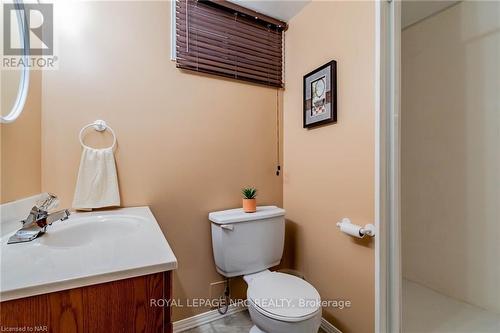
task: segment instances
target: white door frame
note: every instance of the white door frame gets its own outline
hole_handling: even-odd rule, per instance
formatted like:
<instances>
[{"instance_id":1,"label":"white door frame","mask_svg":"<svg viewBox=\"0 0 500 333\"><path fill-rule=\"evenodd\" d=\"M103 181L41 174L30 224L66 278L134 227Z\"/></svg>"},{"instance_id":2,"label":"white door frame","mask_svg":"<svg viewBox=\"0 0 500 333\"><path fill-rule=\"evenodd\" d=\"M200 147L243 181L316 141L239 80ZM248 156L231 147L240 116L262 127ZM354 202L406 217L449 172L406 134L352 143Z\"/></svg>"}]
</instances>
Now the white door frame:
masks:
<instances>
[{"instance_id":1,"label":"white door frame","mask_svg":"<svg viewBox=\"0 0 500 333\"><path fill-rule=\"evenodd\" d=\"M400 108L400 45L401 23L401 3L397 0L376 0L375 45L375 108L376 112L375 149L375 210L377 233L375 244L376 259L375 272L375 333L401 333L401 278L400 213L400 124L399 120Z\"/></svg>"}]
</instances>

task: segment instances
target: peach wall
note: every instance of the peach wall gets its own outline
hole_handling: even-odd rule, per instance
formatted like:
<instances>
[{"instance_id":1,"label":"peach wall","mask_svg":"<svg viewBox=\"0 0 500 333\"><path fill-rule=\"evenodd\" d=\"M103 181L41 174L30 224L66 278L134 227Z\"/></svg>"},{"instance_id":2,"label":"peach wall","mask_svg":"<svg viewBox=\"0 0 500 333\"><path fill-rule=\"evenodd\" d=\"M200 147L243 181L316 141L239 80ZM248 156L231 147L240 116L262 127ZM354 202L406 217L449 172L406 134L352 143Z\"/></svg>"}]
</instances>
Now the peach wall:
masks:
<instances>
[{"instance_id":1,"label":"peach wall","mask_svg":"<svg viewBox=\"0 0 500 333\"><path fill-rule=\"evenodd\" d=\"M323 308L323 316L344 332L367 333L374 331L374 241L359 241L339 232L334 224L344 216L359 224L374 223L374 48L374 27L375 7L373 2L327 2L313 1L289 22L289 29L286 34L286 88L284 94L284 203L288 226L288 246L294 250L287 255L292 267L303 272L305 276L318 290L324 300L340 299L352 301L352 308L346 309ZM302 76L333 59L337 61L338 70L338 123L310 130L302 129Z\"/></svg>"},{"instance_id":2,"label":"peach wall","mask_svg":"<svg viewBox=\"0 0 500 333\"><path fill-rule=\"evenodd\" d=\"M0 125L0 135L1 139L0 150L0 164L1 168L0 177L0 203L4 203L40 193L41 191L41 71L31 71L29 91L24 110L20 117L13 123ZM4 83L2 86L2 97L5 87ZM2 102L3 107L6 107L4 100ZM2 109L2 114L8 114Z\"/></svg>"},{"instance_id":3,"label":"peach wall","mask_svg":"<svg viewBox=\"0 0 500 333\"><path fill-rule=\"evenodd\" d=\"M72 19L56 21L59 34L59 70L43 73L43 190L57 193L62 199L62 206L71 206L81 151L77 136L82 126L99 118L105 119L114 129L118 138L116 156L123 206L150 205L178 259L179 269L175 272L174 298L209 297L209 283L221 280L221 276L216 273L212 255L210 225L206 215L211 211L241 206L240 187L254 184L259 190L259 204L282 204L282 179L275 175L276 148L276 89L181 72L170 59L170 2L78 2L64 8L63 15ZM203 308L174 308L174 321L208 310ZM90 132L87 139L95 138L98 134Z\"/></svg>"}]
</instances>

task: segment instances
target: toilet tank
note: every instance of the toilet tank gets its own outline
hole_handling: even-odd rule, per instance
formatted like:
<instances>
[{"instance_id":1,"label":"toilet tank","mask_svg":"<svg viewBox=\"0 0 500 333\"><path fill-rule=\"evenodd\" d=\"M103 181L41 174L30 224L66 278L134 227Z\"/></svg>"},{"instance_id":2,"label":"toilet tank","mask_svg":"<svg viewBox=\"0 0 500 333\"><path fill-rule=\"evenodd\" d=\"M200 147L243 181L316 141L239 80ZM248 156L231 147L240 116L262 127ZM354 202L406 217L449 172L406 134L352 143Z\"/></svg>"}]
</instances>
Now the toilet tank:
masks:
<instances>
[{"instance_id":1,"label":"toilet tank","mask_svg":"<svg viewBox=\"0 0 500 333\"><path fill-rule=\"evenodd\" d=\"M224 276L229 277L244 275L261 271L279 264L283 254L285 227L284 210L275 206L260 206L255 213L246 213L241 209L234 209L209 213L211 228L213 252L217 271Z\"/></svg>"}]
</instances>

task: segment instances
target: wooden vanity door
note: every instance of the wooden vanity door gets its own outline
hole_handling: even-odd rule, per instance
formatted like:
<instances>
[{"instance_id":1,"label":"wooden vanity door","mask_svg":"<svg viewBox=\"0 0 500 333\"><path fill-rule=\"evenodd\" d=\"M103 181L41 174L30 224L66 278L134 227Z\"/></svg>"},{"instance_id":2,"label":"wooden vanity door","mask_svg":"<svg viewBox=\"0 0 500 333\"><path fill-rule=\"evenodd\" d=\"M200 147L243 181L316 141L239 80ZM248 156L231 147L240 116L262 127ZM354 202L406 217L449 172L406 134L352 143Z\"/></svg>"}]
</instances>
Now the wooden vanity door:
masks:
<instances>
[{"instance_id":1,"label":"wooden vanity door","mask_svg":"<svg viewBox=\"0 0 500 333\"><path fill-rule=\"evenodd\" d=\"M3 330L16 327L25 328L24 332L39 332L70 333L74 332L95 333L133 332L172 333L172 328L170 307L151 306L151 299L171 299L171 272L165 272L89 286L24 298L0 303L0 325Z\"/></svg>"}]
</instances>

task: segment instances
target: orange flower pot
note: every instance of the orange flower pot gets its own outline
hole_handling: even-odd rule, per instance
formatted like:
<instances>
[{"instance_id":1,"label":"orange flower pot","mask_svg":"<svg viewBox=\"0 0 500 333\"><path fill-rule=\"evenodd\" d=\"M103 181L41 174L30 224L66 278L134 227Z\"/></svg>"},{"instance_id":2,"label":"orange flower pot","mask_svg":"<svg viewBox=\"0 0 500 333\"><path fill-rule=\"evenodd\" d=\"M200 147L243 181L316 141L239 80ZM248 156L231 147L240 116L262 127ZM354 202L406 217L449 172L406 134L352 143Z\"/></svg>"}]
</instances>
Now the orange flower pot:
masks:
<instances>
[{"instance_id":1,"label":"orange flower pot","mask_svg":"<svg viewBox=\"0 0 500 333\"><path fill-rule=\"evenodd\" d=\"M256 212L256 199L243 199L243 208L244 212L248 213L252 213Z\"/></svg>"}]
</instances>

